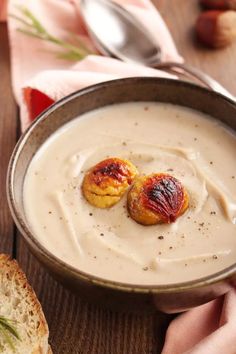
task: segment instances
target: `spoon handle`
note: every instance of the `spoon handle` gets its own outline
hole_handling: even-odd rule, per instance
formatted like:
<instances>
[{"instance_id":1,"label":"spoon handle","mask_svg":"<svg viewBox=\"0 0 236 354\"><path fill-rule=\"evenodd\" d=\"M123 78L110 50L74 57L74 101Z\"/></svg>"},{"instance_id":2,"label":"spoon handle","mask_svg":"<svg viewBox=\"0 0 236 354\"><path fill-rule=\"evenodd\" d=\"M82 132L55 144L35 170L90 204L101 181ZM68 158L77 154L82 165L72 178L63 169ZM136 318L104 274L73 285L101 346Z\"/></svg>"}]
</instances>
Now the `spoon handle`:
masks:
<instances>
[{"instance_id":1,"label":"spoon handle","mask_svg":"<svg viewBox=\"0 0 236 354\"><path fill-rule=\"evenodd\" d=\"M171 69L174 71L178 72L178 69L180 69L184 72L197 79L201 82L206 86L214 91L218 92L222 94L235 101L236 97L234 96L228 91L218 82L214 79L208 75L202 72L201 70L186 64L179 63L173 62L162 62L164 63L159 63L155 65L155 68L164 70L167 69Z\"/></svg>"}]
</instances>

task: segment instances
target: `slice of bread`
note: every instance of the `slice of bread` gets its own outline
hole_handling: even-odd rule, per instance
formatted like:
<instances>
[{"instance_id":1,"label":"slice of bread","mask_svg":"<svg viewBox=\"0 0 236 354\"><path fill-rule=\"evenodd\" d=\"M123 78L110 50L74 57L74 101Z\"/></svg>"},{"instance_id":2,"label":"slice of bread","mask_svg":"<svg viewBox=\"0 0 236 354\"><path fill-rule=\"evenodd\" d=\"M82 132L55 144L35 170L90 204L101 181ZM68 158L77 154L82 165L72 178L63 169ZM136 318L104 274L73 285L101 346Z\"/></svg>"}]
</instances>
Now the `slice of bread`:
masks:
<instances>
[{"instance_id":1,"label":"slice of bread","mask_svg":"<svg viewBox=\"0 0 236 354\"><path fill-rule=\"evenodd\" d=\"M9 256L0 253L0 315L10 320L13 320L14 326L20 337L20 341L12 337L15 349L14 352L0 331L0 348L1 353L6 354L14 353L17 354L48 354L52 353L48 341L49 332L47 323L43 313L42 308L38 300L34 291L28 283L25 275L15 260L11 260Z\"/></svg>"}]
</instances>

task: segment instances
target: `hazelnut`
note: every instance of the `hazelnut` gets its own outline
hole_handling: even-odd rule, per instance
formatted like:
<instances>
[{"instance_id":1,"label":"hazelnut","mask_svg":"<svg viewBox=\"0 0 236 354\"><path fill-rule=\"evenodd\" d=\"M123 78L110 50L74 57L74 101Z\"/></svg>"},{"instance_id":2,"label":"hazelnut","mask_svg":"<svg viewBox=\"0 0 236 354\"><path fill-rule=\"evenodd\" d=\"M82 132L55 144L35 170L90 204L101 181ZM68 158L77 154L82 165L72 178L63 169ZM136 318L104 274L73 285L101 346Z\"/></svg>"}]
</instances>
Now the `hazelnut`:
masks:
<instances>
[{"instance_id":1,"label":"hazelnut","mask_svg":"<svg viewBox=\"0 0 236 354\"><path fill-rule=\"evenodd\" d=\"M236 10L236 0L200 0L200 3L204 8L209 9L224 10L233 9L231 10Z\"/></svg>"},{"instance_id":2,"label":"hazelnut","mask_svg":"<svg viewBox=\"0 0 236 354\"><path fill-rule=\"evenodd\" d=\"M202 13L198 18L196 25L196 31L198 39L204 44L210 47L217 48L224 47L232 43L232 42L236 36L236 12L232 11L223 11L213 10L211 11L207 11Z\"/></svg>"}]
</instances>

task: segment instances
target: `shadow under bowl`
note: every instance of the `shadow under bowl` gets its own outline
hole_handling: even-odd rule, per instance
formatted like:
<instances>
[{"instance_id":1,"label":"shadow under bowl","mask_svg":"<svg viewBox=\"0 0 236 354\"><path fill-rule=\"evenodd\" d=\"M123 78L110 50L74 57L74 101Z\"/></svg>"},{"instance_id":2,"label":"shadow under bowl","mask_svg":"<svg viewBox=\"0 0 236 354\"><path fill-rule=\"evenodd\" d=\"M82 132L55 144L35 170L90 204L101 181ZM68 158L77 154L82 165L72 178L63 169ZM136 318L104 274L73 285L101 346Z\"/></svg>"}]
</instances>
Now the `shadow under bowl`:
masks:
<instances>
[{"instance_id":1,"label":"shadow under bowl","mask_svg":"<svg viewBox=\"0 0 236 354\"><path fill-rule=\"evenodd\" d=\"M17 226L21 232L32 252L53 276L67 287L88 300L124 311L152 311L156 308L162 311L170 313L182 311L209 301L227 292L236 282L236 263L226 269L206 277L183 283L147 286L125 284L96 277L81 271L70 266L56 257L41 245L29 227L24 210L23 199L23 187L26 171L34 155L49 136L62 126L82 114L101 107L118 103L131 102L164 102L191 108L197 111L208 114L224 123L236 132L236 104L232 101L219 94L189 83L167 79L151 78L139 78L116 80L99 84L71 94L53 105L39 116L21 137L14 151L9 164L7 183L8 200L11 212Z\"/></svg>"}]
</instances>

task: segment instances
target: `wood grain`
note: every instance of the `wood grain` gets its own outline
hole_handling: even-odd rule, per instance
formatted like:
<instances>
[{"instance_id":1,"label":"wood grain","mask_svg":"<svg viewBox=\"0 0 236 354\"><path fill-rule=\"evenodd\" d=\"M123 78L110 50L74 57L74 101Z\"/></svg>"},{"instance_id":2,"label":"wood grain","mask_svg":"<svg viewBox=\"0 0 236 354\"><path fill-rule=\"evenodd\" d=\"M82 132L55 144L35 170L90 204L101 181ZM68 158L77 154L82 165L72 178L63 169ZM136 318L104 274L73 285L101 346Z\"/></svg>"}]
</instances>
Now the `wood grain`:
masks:
<instances>
[{"instance_id":1,"label":"wood grain","mask_svg":"<svg viewBox=\"0 0 236 354\"><path fill-rule=\"evenodd\" d=\"M4 252L12 255L13 240L14 236L14 228L7 204L5 181L8 162L16 141L17 112L15 103L12 96L10 76L10 63L8 47L7 30L5 24L0 24L0 31L1 35L0 40L0 189L0 252Z\"/></svg>"},{"instance_id":2,"label":"wood grain","mask_svg":"<svg viewBox=\"0 0 236 354\"><path fill-rule=\"evenodd\" d=\"M165 329L171 317L159 314L153 315L147 314L141 315L117 312L99 307L82 300L77 296L71 293L51 278L30 253L23 239L18 234L17 241L17 258L34 288L43 306L50 328L50 341L55 354L156 354L160 353L164 337ZM200 10L197 0L154 0L172 33L179 51L185 58L187 62L200 68L220 81L228 89L236 95L236 72L235 68L236 44L226 49L213 51L200 46L194 39L194 24ZM1 105L0 116L0 183L1 188L0 201L0 251L10 252L13 244L14 228L6 205L5 184L6 168L10 153L15 143L17 130L16 121L17 112L11 93L9 71L9 58L7 44L6 26L0 25L0 43L1 47L0 66L0 101Z\"/></svg>"},{"instance_id":3,"label":"wood grain","mask_svg":"<svg viewBox=\"0 0 236 354\"><path fill-rule=\"evenodd\" d=\"M236 48L236 42L227 48L215 50L209 49L198 43L195 37L195 27L196 20L201 10L198 0L154 0L153 2L157 5L167 25L170 30L176 45L180 54L184 57L186 62L203 70L217 80L228 89L231 93L236 94L236 72L235 68Z\"/></svg>"},{"instance_id":4,"label":"wood grain","mask_svg":"<svg viewBox=\"0 0 236 354\"><path fill-rule=\"evenodd\" d=\"M50 331L50 342L52 346L54 354L119 354L126 353L135 354L160 353L163 343L165 329L171 318L171 316L160 314L153 315L120 313L91 304L81 299L77 296L64 288L50 277L42 267L38 263L36 259L30 254L24 241L20 238L18 246L18 260L26 273L41 302L49 323Z\"/></svg>"}]
</instances>

